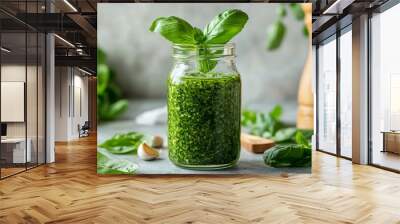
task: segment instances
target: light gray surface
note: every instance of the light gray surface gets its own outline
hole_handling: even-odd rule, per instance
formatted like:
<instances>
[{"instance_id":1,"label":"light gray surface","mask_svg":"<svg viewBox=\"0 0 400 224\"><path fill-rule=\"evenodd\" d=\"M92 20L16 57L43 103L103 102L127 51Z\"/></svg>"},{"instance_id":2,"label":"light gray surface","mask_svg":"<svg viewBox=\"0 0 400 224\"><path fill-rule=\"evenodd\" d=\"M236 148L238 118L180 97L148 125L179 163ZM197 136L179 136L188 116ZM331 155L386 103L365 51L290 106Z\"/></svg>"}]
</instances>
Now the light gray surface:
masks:
<instances>
[{"instance_id":1,"label":"light gray surface","mask_svg":"<svg viewBox=\"0 0 400 224\"><path fill-rule=\"evenodd\" d=\"M98 8L98 46L106 51L110 64L117 72L117 82L122 88L127 98L161 98L166 96L166 79L172 67L172 57L171 44L157 33L147 31L152 21L157 17L174 15L185 19L197 27L202 28L217 14L227 9L236 8L241 9L249 15L249 20L243 31L232 40L237 45L237 67L242 79L243 99L243 104L266 101L281 102L296 101L299 81L307 52L307 40L302 33L302 23L294 20L290 12L284 21L288 28L284 42L279 50L272 52L265 51L267 27L277 19L276 12L278 4L266 3L223 3L212 4L208 3L193 4L159 4L153 3L115 4L99 3Z\"/></svg>"},{"instance_id":2,"label":"light gray surface","mask_svg":"<svg viewBox=\"0 0 400 224\"><path fill-rule=\"evenodd\" d=\"M262 157L263 155L250 153L243 149L241 151L241 155L237 166L234 168L216 171L198 171L183 169L175 166L168 160L168 149L164 148L160 150L161 154L161 159L153 161L143 161L138 159L136 155L116 155L110 154L103 149L97 149L107 153L111 157L127 159L136 163L139 167L137 173L140 174L279 174L284 172L287 173L311 173L311 168L295 168L279 169L265 166ZM98 142L100 143L117 133L124 133L130 131L136 131L150 135L161 135L166 142L167 130L166 125L157 125L149 126L139 125L130 119L101 123L98 127ZM153 109L152 107L156 107L163 102L159 100L147 101L130 101L130 110L126 113L133 117L144 110Z\"/></svg>"}]
</instances>

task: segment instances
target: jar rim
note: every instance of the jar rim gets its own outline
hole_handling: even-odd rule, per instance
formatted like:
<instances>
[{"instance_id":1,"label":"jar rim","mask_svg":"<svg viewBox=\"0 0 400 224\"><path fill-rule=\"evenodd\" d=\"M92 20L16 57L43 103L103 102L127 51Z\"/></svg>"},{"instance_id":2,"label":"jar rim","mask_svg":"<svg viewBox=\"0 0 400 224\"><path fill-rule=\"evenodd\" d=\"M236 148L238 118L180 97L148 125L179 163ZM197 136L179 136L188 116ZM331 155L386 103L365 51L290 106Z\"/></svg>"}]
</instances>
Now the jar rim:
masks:
<instances>
[{"instance_id":1,"label":"jar rim","mask_svg":"<svg viewBox=\"0 0 400 224\"><path fill-rule=\"evenodd\" d=\"M231 42L227 42L229 43L221 44L203 44L199 45L195 44L174 44L172 45L173 51L173 57L177 59L190 59L196 57L207 59L233 57L235 57L235 44ZM211 51L213 53L209 54L204 54L198 53L202 51L200 50L206 50L202 52L207 52Z\"/></svg>"},{"instance_id":2,"label":"jar rim","mask_svg":"<svg viewBox=\"0 0 400 224\"><path fill-rule=\"evenodd\" d=\"M172 47L173 45L174 49L175 47L180 48L186 48L191 49L196 48L194 49L205 48L211 48L226 47L230 47L234 48L235 46L236 45L232 42L227 42L229 43L221 44L181 44L173 43Z\"/></svg>"}]
</instances>

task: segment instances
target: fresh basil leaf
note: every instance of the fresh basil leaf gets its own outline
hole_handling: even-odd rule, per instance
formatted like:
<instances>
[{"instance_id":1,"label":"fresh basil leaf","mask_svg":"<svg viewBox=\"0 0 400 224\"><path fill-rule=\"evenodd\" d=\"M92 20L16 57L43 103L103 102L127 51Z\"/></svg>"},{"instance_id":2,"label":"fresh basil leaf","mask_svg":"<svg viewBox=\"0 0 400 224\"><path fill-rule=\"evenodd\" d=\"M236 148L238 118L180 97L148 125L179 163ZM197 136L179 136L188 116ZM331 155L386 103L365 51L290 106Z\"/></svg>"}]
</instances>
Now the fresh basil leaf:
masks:
<instances>
[{"instance_id":1,"label":"fresh basil leaf","mask_svg":"<svg viewBox=\"0 0 400 224\"><path fill-rule=\"evenodd\" d=\"M139 145L143 142L145 138L142 134L135 132L128 132L130 133L122 134L117 134L112 137L112 138L107 140L99 145L99 147L103 148L110 152L110 153L117 154L121 154L132 153L136 152L137 149Z\"/></svg>"},{"instance_id":2,"label":"fresh basil leaf","mask_svg":"<svg viewBox=\"0 0 400 224\"><path fill-rule=\"evenodd\" d=\"M281 118L283 111L283 110L282 106L278 105L276 105L269 113L270 116L276 120L279 120Z\"/></svg>"},{"instance_id":3,"label":"fresh basil leaf","mask_svg":"<svg viewBox=\"0 0 400 224\"><path fill-rule=\"evenodd\" d=\"M311 129L298 129L298 132L302 132L301 133L307 141L311 142L312 136L314 133L315 132Z\"/></svg>"},{"instance_id":4,"label":"fresh basil leaf","mask_svg":"<svg viewBox=\"0 0 400 224\"><path fill-rule=\"evenodd\" d=\"M103 64L99 64L97 67L97 74L98 72L97 79L98 79L97 84L97 93L98 95L102 95L105 93L110 77L110 72L108 66L107 66Z\"/></svg>"},{"instance_id":5,"label":"fresh basil leaf","mask_svg":"<svg viewBox=\"0 0 400 224\"><path fill-rule=\"evenodd\" d=\"M287 13L285 6L285 4L280 4L277 10L277 13L280 18L286 17Z\"/></svg>"},{"instance_id":6,"label":"fresh basil leaf","mask_svg":"<svg viewBox=\"0 0 400 224\"><path fill-rule=\"evenodd\" d=\"M111 120L117 117L122 114L122 113L128 109L128 101L123 99L115 102L110 105L108 115L109 119Z\"/></svg>"},{"instance_id":7,"label":"fresh basil leaf","mask_svg":"<svg viewBox=\"0 0 400 224\"><path fill-rule=\"evenodd\" d=\"M261 137L268 139L269 139L273 138L272 133L267 131L265 133L264 131L261 135Z\"/></svg>"},{"instance_id":8,"label":"fresh basil leaf","mask_svg":"<svg viewBox=\"0 0 400 224\"><path fill-rule=\"evenodd\" d=\"M292 138L296 135L297 131L297 129L295 128L285 128L277 131L273 138L274 141L278 143L286 142L290 142Z\"/></svg>"},{"instance_id":9,"label":"fresh basil leaf","mask_svg":"<svg viewBox=\"0 0 400 224\"><path fill-rule=\"evenodd\" d=\"M203 43L205 39L205 37L201 29L200 29L196 27L194 27L193 36L196 43Z\"/></svg>"},{"instance_id":10,"label":"fresh basil leaf","mask_svg":"<svg viewBox=\"0 0 400 224\"><path fill-rule=\"evenodd\" d=\"M289 5L293 15L294 15L295 19L301 21L299 20L303 20L305 15L303 10L301 6L302 5L300 5L296 3L290 3L290 5Z\"/></svg>"},{"instance_id":11,"label":"fresh basil leaf","mask_svg":"<svg viewBox=\"0 0 400 224\"><path fill-rule=\"evenodd\" d=\"M114 102L120 100L122 96L122 91L118 85L114 82L110 82L108 85L107 91L110 101Z\"/></svg>"},{"instance_id":12,"label":"fresh basil leaf","mask_svg":"<svg viewBox=\"0 0 400 224\"><path fill-rule=\"evenodd\" d=\"M97 51L97 63L98 65L103 64L107 63L106 62L106 57L105 53L102 49L98 48Z\"/></svg>"},{"instance_id":13,"label":"fresh basil leaf","mask_svg":"<svg viewBox=\"0 0 400 224\"><path fill-rule=\"evenodd\" d=\"M206 44L224 44L226 43L242 30L248 19L248 15L242 11L237 9L231 9L223 12L218 15L208 24L204 30L204 34L206 38L205 41Z\"/></svg>"},{"instance_id":14,"label":"fresh basil leaf","mask_svg":"<svg viewBox=\"0 0 400 224\"><path fill-rule=\"evenodd\" d=\"M308 29L306 25L304 23L303 27L302 32L303 30L303 35L306 37L310 36L309 35Z\"/></svg>"},{"instance_id":15,"label":"fresh basil leaf","mask_svg":"<svg viewBox=\"0 0 400 224\"><path fill-rule=\"evenodd\" d=\"M266 165L274 167L311 167L311 149L305 147L301 145L293 144L278 144L267 150L264 154L264 161Z\"/></svg>"},{"instance_id":16,"label":"fresh basil leaf","mask_svg":"<svg viewBox=\"0 0 400 224\"><path fill-rule=\"evenodd\" d=\"M310 148L311 148L310 142L308 141L302 133L303 132L298 131L296 134L295 139L296 143L305 147Z\"/></svg>"},{"instance_id":17,"label":"fresh basil leaf","mask_svg":"<svg viewBox=\"0 0 400 224\"><path fill-rule=\"evenodd\" d=\"M246 127L247 126L251 125L256 123L257 116L255 112L249 110L245 110L242 112L241 119L241 124Z\"/></svg>"},{"instance_id":18,"label":"fresh basil leaf","mask_svg":"<svg viewBox=\"0 0 400 224\"><path fill-rule=\"evenodd\" d=\"M100 174L134 174L138 167L135 163L133 163L127 160L117 159L112 159L100 152L97 152L97 173Z\"/></svg>"},{"instance_id":19,"label":"fresh basil leaf","mask_svg":"<svg viewBox=\"0 0 400 224\"><path fill-rule=\"evenodd\" d=\"M267 34L267 49L270 50L274 50L278 48L279 48L284 38L286 32L286 28L282 21L278 20L270 27L269 28Z\"/></svg>"},{"instance_id":20,"label":"fresh basil leaf","mask_svg":"<svg viewBox=\"0 0 400 224\"><path fill-rule=\"evenodd\" d=\"M106 64L106 57L105 52L98 48L97 55L98 62L97 69L98 73L97 92L97 109L98 117L100 121L116 119L119 116L127 109L127 101L121 99L122 95L122 92L120 88L114 81L116 75L114 71Z\"/></svg>"},{"instance_id":21,"label":"fresh basil leaf","mask_svg":"<svg viewBox=\"0 0 400 224\"><path fill-rule=\"evenodd\" d=\"M163 37L172 42L178 44L196 44L195 38L195 34L198 35L198 33L189 23L182 19L174 16L168 17L161 17L154 20L149 29L152 32L156 32L160 33Z\"/></svg>"}]
</instances>

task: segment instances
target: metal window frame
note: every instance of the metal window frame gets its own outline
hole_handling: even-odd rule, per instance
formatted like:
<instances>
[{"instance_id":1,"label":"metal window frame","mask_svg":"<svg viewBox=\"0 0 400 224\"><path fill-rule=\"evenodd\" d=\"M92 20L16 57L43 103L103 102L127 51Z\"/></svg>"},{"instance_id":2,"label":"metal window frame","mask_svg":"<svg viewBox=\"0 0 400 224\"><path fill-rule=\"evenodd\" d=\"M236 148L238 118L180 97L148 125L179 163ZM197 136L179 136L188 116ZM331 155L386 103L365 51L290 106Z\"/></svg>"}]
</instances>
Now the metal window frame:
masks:
<instances>
[{"instance_id":1,"label":"metal window frame","mask_svg":"<svg viewBox=\"0 0 400 224\"><path fill-rule=\"evenodd\" d=\"M342 158L348 160L352 161L352 158L342 155L341 150L341 129L340 106L341 101L340 96L340 82L341 78L340 53L340 40L341 36L348 32L351 32L351 25L353 24L348 21L351 17L346 16L333 25L337 31L325 36L316 43L316 69L315 67L316 75L316 122L316 150L324 153ZM318 102L319 102L319 62L318 64L319 56L319 48L322 43L325 44L331 41L336 41L336 77L336 139L336 152L334 153L330 152L319 147L319 136L320 131L319 122L319 110L320 110ZM331 27L327 29L332 29Z\"/></svg>"}]
</instances>

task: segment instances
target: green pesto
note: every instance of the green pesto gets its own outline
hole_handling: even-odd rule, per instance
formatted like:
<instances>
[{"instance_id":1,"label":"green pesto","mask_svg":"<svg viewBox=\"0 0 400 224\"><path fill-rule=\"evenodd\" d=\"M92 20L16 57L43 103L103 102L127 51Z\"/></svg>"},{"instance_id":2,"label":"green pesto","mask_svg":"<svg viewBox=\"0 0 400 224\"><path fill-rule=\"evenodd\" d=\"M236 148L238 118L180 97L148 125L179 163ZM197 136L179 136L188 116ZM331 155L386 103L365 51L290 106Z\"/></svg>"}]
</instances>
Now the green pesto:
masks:
<instances>
[{"instance_id":1,"label":"green pesto","mask_svg":"<svg viewBox=\"0 0 400 224\"><path fill-rule=\"evenodd\" d=\"M230 167L236 164L240 154L241 82L238 74L206 73L208 74L188 74L176 81L171 78L168 81L168 136L169 158L176 165L187 168L196 169L217 169Z\"/></svg>"}]
</instances>

